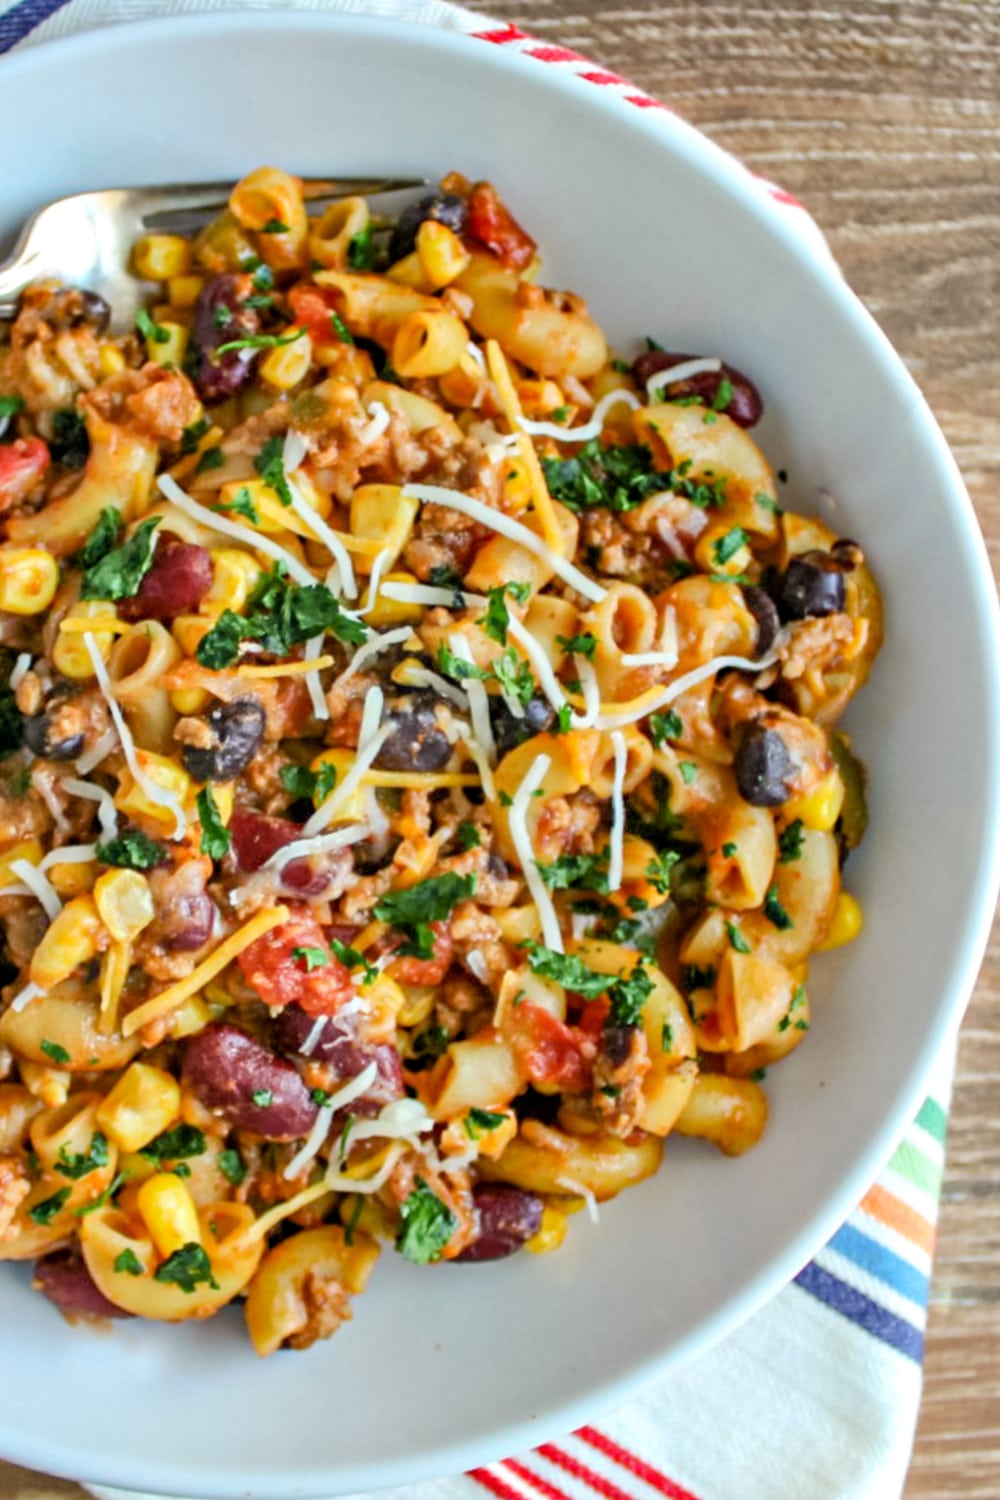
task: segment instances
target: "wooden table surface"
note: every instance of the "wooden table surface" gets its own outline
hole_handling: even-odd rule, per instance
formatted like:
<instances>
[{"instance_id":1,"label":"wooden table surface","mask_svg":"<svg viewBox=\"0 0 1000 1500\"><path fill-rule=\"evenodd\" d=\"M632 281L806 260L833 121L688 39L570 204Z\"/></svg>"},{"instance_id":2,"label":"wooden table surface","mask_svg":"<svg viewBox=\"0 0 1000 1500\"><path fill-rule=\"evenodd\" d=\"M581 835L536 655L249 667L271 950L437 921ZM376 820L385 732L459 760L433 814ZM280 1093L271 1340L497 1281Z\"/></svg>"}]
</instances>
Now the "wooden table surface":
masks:
<instances>
[{"instance_id":1,"label":"wooden table surface","mask_svg":"<svg viewBox=\"0 0 1000 1500\"><path fill-rule=\"evenodd\" d=\"M774 0L629 0L542 0L494 5L471 0L474 9L502 13L533 33L582 51L669 101L714 139L803 199L822 225L849 280L889 334L927 395L963 470L997 569L1000 546L1000 0ZM997 929L961 1034L927 1346L924 1397L905 1500L997 1500L1000 1495L1000 933ZM79 1490L0 1464L0 1500L38 1500ZM836 1500L835 1496L792 1497L788 1500Z\"/></svg>"}]
</instances>

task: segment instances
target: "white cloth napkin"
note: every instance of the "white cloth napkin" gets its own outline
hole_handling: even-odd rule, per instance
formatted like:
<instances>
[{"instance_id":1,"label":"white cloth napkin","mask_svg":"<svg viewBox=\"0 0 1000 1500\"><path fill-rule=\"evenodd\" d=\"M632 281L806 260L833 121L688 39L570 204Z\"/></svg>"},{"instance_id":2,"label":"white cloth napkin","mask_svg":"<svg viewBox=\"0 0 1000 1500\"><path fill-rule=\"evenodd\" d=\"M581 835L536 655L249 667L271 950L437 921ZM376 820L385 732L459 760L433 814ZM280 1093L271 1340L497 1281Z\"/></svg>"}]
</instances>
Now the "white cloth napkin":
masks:
<instances>
[{"instance_id":1,"label":"white cloth napkin","mask_svg":"<svg viewBox=\"0 0 1000 1500\"><path fill-rule=\"evenodd\" d=\"M613 1413L559 1440L467 1474L379 1492L374 1500L530 1500L826 1500L894 1500L905 1481L920 1395L923 1339L953 1059L949 1051L915 1122L882 1175L832 1240L779 1295L721 1344ZM437 0L280 0L283 9L373 14L464 31L577 76L581 86L613 89L638 107L663 107L620 77L561 47L543 44L510 26ZM75 31L158 15L270 9L275 0L0 0L0 52L69 35ZM829 253L821 233L801 205L773 184L757 178L761 188L811 243ZM108 1500L147 1500L128 1492L93 1488Z\"/></svg>"}]
</instances>

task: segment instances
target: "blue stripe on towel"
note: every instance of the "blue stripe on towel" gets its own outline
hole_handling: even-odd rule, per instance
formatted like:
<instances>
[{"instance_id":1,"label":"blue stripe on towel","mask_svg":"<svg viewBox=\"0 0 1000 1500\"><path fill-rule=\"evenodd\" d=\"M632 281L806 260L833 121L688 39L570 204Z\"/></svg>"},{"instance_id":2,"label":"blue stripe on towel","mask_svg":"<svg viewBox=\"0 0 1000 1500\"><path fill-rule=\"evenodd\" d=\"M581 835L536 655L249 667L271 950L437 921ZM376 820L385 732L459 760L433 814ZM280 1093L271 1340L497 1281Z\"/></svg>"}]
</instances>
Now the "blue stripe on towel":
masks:
<instances>
[{"instance_id":1,"label":"blue stripe on towel","mask_svg":"<svg viewBox=\"0 0 1000 1500\"><path fill-rule=\"evenodd\" d=\"M814 1262L810 1262L794 1280L798 1286L878 1339L918 1363L922 1360L923 1337L920 1331L905 1320L889 1312L869 1297L849 1286Z\"/></svg>"},{"instance_id":2,"label":"blue stripe on towel","mask_svg":"<svg viewBox=\"0 0 1000 1500\"><path fill-rule=\"evenodd\" d=\"M841 1227L829 1242L829 1247L903 1296L921 1306L926 1306L929 1292L929 1278L917 1268L848 1222Z\"/></svg>"},{"instance_id":3,"label":"blue stripe on towel","mask_svg":"<svg viewBox=\"0 0 1000 1500\"><path fill-rule=\"evenodd\" d=\"M39 25L65 6L71 0L22 0L21 4L17 5L0 17L0 53L8 51L22 41Z\"/></svg>"}]
</instances>

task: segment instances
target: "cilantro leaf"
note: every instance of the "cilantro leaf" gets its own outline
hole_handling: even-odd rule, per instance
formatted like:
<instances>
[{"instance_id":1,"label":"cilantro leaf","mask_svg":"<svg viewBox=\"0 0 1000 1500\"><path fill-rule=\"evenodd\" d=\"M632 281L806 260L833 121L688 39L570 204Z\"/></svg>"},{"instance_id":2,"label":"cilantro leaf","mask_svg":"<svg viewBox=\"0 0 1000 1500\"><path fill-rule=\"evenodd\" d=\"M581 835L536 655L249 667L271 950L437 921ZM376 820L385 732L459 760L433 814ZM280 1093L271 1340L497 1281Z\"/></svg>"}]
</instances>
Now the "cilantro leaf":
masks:
<instances>
[{"instance_id":1,"label":"cilantro leaf","mask_svg":"<svg viewBox=\"0 0 1000 1500\"><path fill-rule=\"evenodd\" d=\"M404 1257L415 1264L422 1265L438 1260L457 1227L457 1219L450 1209L433 1193L422 1178L417 1177L415 1186L400 1208L402 1226L397 1242L397 1248Z\"/></svg>"},{"instance_id":2,"label":"cilantro leaf","mask_svg":"<svg viewBox=\"0 0 1000 1500\"><path fill-rule=\"evenodd\" d=\"M231 843L231 838L223 822L211 787L205 786L196 796L196 806L201 829L200 852L217 861L222 860L229 851Z\"/></svg>"},{"instance_id":3,"label":"cilantro leaf","mask_svg":"<svg viewBox=\"0 0 1000 1500\"><path fill-rule=\"evenodd\" d=\"M336 311L332 311L330 315L332 326L339 340L346 345L354 345L355 341L341 315ZM384 370L381 378L388 378Z\"/></svg>"},{"instance_id":4,"label":"cilantro leaf","mask_svg":"<svg viewBox=\"0 0 1000 1500\"><path fill-rule=\"evenodd\" d=\"M678 763L678 767L683 781L685 785L689 785L693 782L697 775L698 768L695 762L685 760Z\"/></svg>"},{"instance_id":5,"label":"cilantro leaf","mask_svg":"<svg viewBox=\"0 0 1000 1500\"><path fill-rule=\"evenodd\" d=\"M611 981L609 976L596 973L578 956L559 953L532 940L526 944L529 964L533 972L589 999L597 998L608 991Z\"/></svg>"},{"instance_id":6,"label":"cilantro leaf","mask_svg":"<svg viewBox=\"0 0 1000 1500\"><path fill-rule=\"evenodd\" d=\"M219 1153L217 1160L218 1167L222 1174L231 1185L238 1186L245 1180L247 1170L239 1151L234 1148L228 1148Z\"/></svg>"},{"instance_id":7,"label":"cilantro leaf","mask_svg":"<svg viewBox=\"0 0 1000 1500\"><path fill-rule=\"evenodd\" d=\"M550 863L536 863L546 887L553 890L575 888L604 893L608 892L608 854L606 850L592 855L563 854Z\"/></svg>"},{"instance_id":8,"label":"cilantro leaf","mask_svg":"<svg viewBox=\"0 0 1000 1500\"><path fill-rule=\"evenodd\" d=\"M671 894L671 873L681 857L677 850L669 849L657 853L647 866L646 871L646 877L655 890L661 894Z\"/></svg>"},{"instance_id":9,"label":"cilantro leaf","mask_svg":"<svg viewBox=\"0 0 1000 1500\"><path fill-rule=\"evenodd\" d=\"M728 562L740 549L749 543L749 533L742 526L734 526L712 544L712 554L717 565L721 566Z\"/></svg>"},{"instance_id":10,"label":"cilantro leaf","mask_svg":"<svg viewBox=\"0 0 1000 1500\"><path fill-rule=\"evenodd\" d=\"M164 344L168 342L170 338L169 330L156 323L146 308L141 308L135 315L135 327L148 343Z\"/></svg>"},{"instance_id":11,"label":"cilantro leaf","mask_svg":"<svg viewBox=\"0 0 1000 1500\"><path fill-rule=\"evenodd\" d=\"M269 1108L273 1102L273 1093L270 1089L262 1088L254 1089L251 1096L253 1104L259 1108Z\"/></svg>"},{"instance_id":12,"label":"cilantro leaf","mask_svg":"<svg viewBox=\"0 0 1000 1500\"><path fill-rule=\"evenodd\" d=\"M412 1039L412 1052L405 1062L407 1070L414 1073L425 1071L431 1068L439 1057L445 1053L451 1040L449 1033L440 1025L435 1024L425 1028Z\"/></svg>"},{"instance_id":13,"label":"cilantro leaf","mask_svg":"<svg viewBox=\"0 0 1000 1500\"><path fill-rule=\"evenodd\" d=\"M296 328L285 335L267 334L256 334L228 341L216 347L214 354L218 356L228 352L246 349L281 348L301 339L307 331L303 328Z\"/></svg>"},{"instance_id":14,"label":"cilantro leaf","mask_svg":"<svg viewBox=\"0 0 1000 1500\"><path fill-rule=\"evenodd\" d=\"M426 879L404 890L387 892L373 908L376 919L402 929L410 935L400 952L404 954L426 959L434 953L434 935L429 924L446 919L459 901L467 899L475 893L478 878L473 874L460 876L451 872Z\"/></svg>"},{"instance_id":15,"label":"cilantro leaf","mask_svg":"<svg viewBox=\"0 0 1000 1500\"><path fill-rule=\"evenodd\" d=\"M211 425L207 417L203 417L188 426L182 429L180 449L182 455L191 455L197 451L200 441L208 433Z\"/></svg>"},{"instance_id":16,"label":"cilantro leaf","mask_svg":"<svg viewBox=\"0 0 1000 1500\"><path fill-rule=\"evenodd\" d=\"M225 456L220 445L216 445L205 449L200 455L195 468L195 474L198 475L222 467L225 461Z\"/></svg>"},{"instance_id":17,"label":"cilantro leaf","mask_svg":"<svg viewBox=\"0 0 1000 1500\"><path fill-rule=\"evenodd\" d=\"M154 1279L159 1282L178 1285L185 1293L192 1294L200 1284L207 1284L211 1289L218 1290L218 1284L214 1277L208 1256L203 1247L196 1242L188 1242L166 1259L154 1272Z\"/></svg>"},{"instance_id":18,"label":"cilantro leaf","mask_svg":"<svg viewBox=\"0 0 1000 1500\"><path fill-rule=\"evenodd\" d=\"M482 840L480 832L476 825L468 821L463 821L458 826L456 832L457 841L461 849L466 851L482 846Z\"/></svg>"},{"instance_id":19,"label":"cilantro leaf","mask_svg":"<svg viewBox=\"0 0 1000 1500\"><path fill-rule=\"evenodd\" d=\"M70 1152L65 1145L61 1146L55 1170L72 1180L77 1180L95 1170L108 1164L109 1158L107 1138L102 1132L95 1132L93 1136L87 1153Z\"/></svg>"},{"instance_id":20,"label":"cilantro leaf","mask_svg":"<svg viewBox=\"0 0 1000 1500\"><path fill-rule=\"evenodd\" d=\"M645 1002L653 988L653 982L644 964L640 961L628 975L621 975L609 985L608 992L611 1003L607 1025L632 1027L641 1025Z\"/></svg>"},{"instance_id":21,"label":"cilantro leaf","mask_svg":"<svg viewBox=\"0 0 1000 1500\"><path fill-rule=\"evenodd\" d=\"M202 1131L196 1127L183 1123L162 1132L140 1150L140 1154L150 1160L158 1163L181 1160L203 1154L206 1149L206 1140Z\"/></svg>"},{"instance_id":22,"label":"cilantro leaf","mask_svg":"<svg viewBox=\"0 0 1000 1500\"><path fill-rule=\"evenodd\" d=\"M446 675L456 680L464 680L473 679L487 682L491 676L490 671L480 667L474 663L456 655L448 646L442 643L438 649L436 658L439 669Z\"/></svg>"},{"instance_id":23,"label":"cilantro leaf","mask_svg":"<svg viewBox=\"0 0 1000 1500\"><path fill-rule=\"evenodd\" d=\"M70 1054L63 1046L44 1038L40 1043L41 1051L54 1063L59 1065L70 1063Z\"/></svg>"},{"instance_id":24,"label":"cilantro leaf","mask_svg":"<svg viewBox=\"0 0 1000 1500\"><path fill-rule=\"evenodd\" d=\"M141 1263L133 1250L127 1248L119 1253L114 1262L114 1271L134 1276L139 1276L143 1274L143 1268Z\"/></svg>"},{"instance_id":25,"label":"cilantro leaf","mask_svg":"<svg viewBox=\"0 0 1000 1500\"><path fill-rule=\"evenodd\" d=\"M763 905L764 916L779 930L788 930L794 926L794 922L782 905L778 897L777 886L773 885L767 892Z\"/></svg>"},{"instance_id":26,"label":"cilantro leaf","mask_svg":"<svg viewBox=\"0 0 1000 1500\"><path fill-rule=\"evenodd\" d=\"M530 592L530 584L509 583L488 589L488 602L485 614L476 621L489 637L502 646L506 646L510 616L506 600L507 596L513 597L517 602L523 603Z\"/></svg>"},{"instance_id":27,"label":"cilantro leaf","mask_svg":"<svg viewBox=\"0 0 1000 1500\"><path fill-rule=\"evenodd\" d=\"M123 833L110 840L96 845L96 857L100 862L116 867L147 870L167 861L168 855L164 850L144 833L137 829L126 829Z\"/></svg>"},{"instance_id":28,"label":"cilantro leaf","mask_svg":"<svg viewBox=\"0 0 1000 1500\"><path fill-rule=\"evenodd\" d=\"M597 644L596 638L591 632L586 632L567 637L557 634L556 641L567 654L579 654L592 661L595 655Z\"/></svg>"},{"instance_id":29,"label":"cilantro leaf","mask_svg":"<svg viewBox=\"0 0 1000 1500\"><path fill-rule=\"evenodd\" d=\"M24 409L25 403L23 397L16 395L0 396L0 422L5 430L10 418L16 415Z\"/></svg>"},{"instance_id":30,"label":"cilantro leaf","mask_svg":"<svg viewBox=\"0 0 1000 1500\"><path fill-rule=\"evenodd\" d=\"M581 446L574 457L566 459L541 458L541 462L547 486L553 498L576 512L603 506L617 513L625 512L640 504L650 495L669 487L666 474L654 468L651 451L643 445L621 445L603 447L597 438Z\"/></svg>"},{"instance_id":31,"label":"cilantro leaf","mask_svg":"<svg viewBox=\"0 0 1000 1500\"><path fill-rule=\"evenodd\" d=\"M330 943L331 949L336 959L346 967L350 969L360 968L363 972L362 985L366 985L378 977L379 969L367 959L365 955L337 938L331 938Z\"/></svg>"},{"instance_id":32,"label":"cilantro leaf","mask_svg":"<svg viewBox=\"0 0 1000 1500\"><path fill-rule=\"evenodd\" d=\"M529 663L519 656L512 647L507 647L493 663L493 674L503 691L509 694L526 707L533 699L535 692L535 681Z\"/></svg>"},{"instance_id":33,"label":"cilantro leaf","mask_svg":"<svg viewBox=\"0 0 1000 1500\"><path fill-rule=\"evenodd\" d=\"M724 412L730 406L733 396L733 385L727 376L723 375L719 382L712 404L712 410L716 412Z\"/></svg>"},{"instance_id":34,"label":"cilantro leaf","mask_svg":"<svg viewBox=\"0 0 1000 1500\"><path fill-rule=\"evenodd\" d=\"M230 610L225 611L197 645L196 657L200 664L214 670L224 669L238 661L240 643L246 639L258 642L268 651L278 656L287 656L293 647L327 631L348 644L361 645L367 637L367 626L344 612L336 598L325 584L300 586L287 580L277 568L257 582L247 602L247 615L241 616Z\"/></svg>"},{"instance_id":35,"label":"cilantro leaf","mask_svg":"<svg viewBox=\"0 0 1000 1500\"><path fill-rule=\"evenodd\" d=\"M228 502L218 502L211 508L218 512L230 512L243 516L255 525L259 524L260 516L252 501L249 489L244 484L236 493L232 500Z\"/></svg>"},{"instance_id":36,"label":"cilantro leaf","mask_svg":"<svg viewBox=\"0 0 1000 1500\"><path fill-rule=\"evenodd\" d=\"M804 826L802 820L797 818L778 834L779 863L787 863L795 861L801 858L803 851L803 844Z\"/></svg>"},{"instance_id":37,"label":"cilantro leaf","mask_svg":"<svg viewBox=\"0 0 1000 1500\"><path fill-rule=\"evenodd\" d=\"M60 1188L56 1193L34 1205L28 1212L27 1216L36 1224L40 1226L48 1226L64 1207L70 1195L70 1187Z\"/></svg>"},{"instance_id":38,"label":"cilantro leaf","mask_svg":"<svg viewBox=\"0 0 1000 1500\"><path fill-rule=\"evenodd\" d=\"M369 271L374 265L378 255L374 241L374 227L370 220L365 226L352 237L348 243L346 256L348 268L354 271Z\"/></svg>"},{"instance_id":39,"label":"cilantro leaf","mask_svg":"<svg viewBox=\"0 0 1000 1500\"><path fill-rule=\"evenodd\" d=\"M160 522L160 517L152 517L140 523L134 534L122 545L108 552L94 565L85 572L80 592L81 600L118 600L135 597L152 563L154 547L153 533Z\"/></svg>"},{"instance_id":40,"label":"cilantro leaf","mask_svg":"<svg viewBox=\"0 0 1000 1500\"><path fill-rule=\"evenodd\" d=\"M733 922L727 921L725 927L728 939L732 948L737 952L744 955L752 953L751 946L739 929Z\"/></svg>"},{"instance_id":41,"label":"cilantro leaf","mask_svg":"<svg viewBox=\"0 0 1000 1500\"><path fill-rule=\"evenodd\" d=\"M292 958L303 963L307 973L311 973L315 969L329 966L330 956L325 950L317 947L303 946L295 946L291 953Z\"/></svg>"},{"instance_id":42,"label":"cilantro leaf","mask_svg":"<svg viewBox=\"0 0 1000 1500\"><path fill-rule=\"evenodd\" d=\"M306 766L297 764L292 764L281 767L279 777L283 789L296 799L312 799L316 788L316 774Z\"/></svg>"},{"instance_id":43,"label":"cilantro leaf","mask_svg":"<svg viewBox=\"0 0 1000 1500\"><path fill-rule=\"evenodd\" d=\"M684 729L683 723L679 715L672 709L663 714L655 713L650 715L648 720L651 737L655 748L659 748L666 740L679 738L683 735Z\"/></svg>"},{"instance_id":44,"label":"cilantro leaf","mask_svg":"<svg viewBox=\"0 0 1000 1500\"><path fill-rule=\"evenodd\" d=\"M271 217L262 227L260 232L267 234L283 234L289 232L289 225L277 217Z\"/></svg>"},{"instance_id":45,"label":"cilantro leaf","mask_svg":"<svg viewBox=\"0 0 1000 1500\"><path fill-rule=\"evenodd\" d=\"M292 496L285 472L283 459L284 441L280 436L276 435L268 439L254 459L254 465L259 475L276 493L282 505L287 507L292 505Z\"/></svg>"},{"instance_id":46,"label":"cilantro leaf","mask_svg":"<svg viewBox=\"0 0 1000 1500\"><path fill-rule=\"evenodd\" d=\"M105 1190L92 1201L74 1210L74 1216L79 1217L85 1217L107 1205L128 1179L129 1172L119 1172Z\"/></svg>"},{"instance_id":47,"label":"cilantro leaf","mask_svg":"<svg viewBox=\"0 0 1000 1500\"><path fill-rule=\"evenodd\" d=\"M481 1132L490 1132L503 1124L507 1116L502 1113L498 1113L479 1108L470 1109L463 1122L466 1133L472 1141L479 1140Z\"/></svg>"},{"instance_id":48,"label":"cilantro leaf","mask_svg":"<svg viewBox=\"0 0 1000 1500\"><path fill-rule=\"evenodd\" d=\"M123 527L123 520L120 511L111 505L102 509L97 522L83 546L73 560L81 568L87 570L91 569L115 548Z\"/></svg>"}]
</instances>

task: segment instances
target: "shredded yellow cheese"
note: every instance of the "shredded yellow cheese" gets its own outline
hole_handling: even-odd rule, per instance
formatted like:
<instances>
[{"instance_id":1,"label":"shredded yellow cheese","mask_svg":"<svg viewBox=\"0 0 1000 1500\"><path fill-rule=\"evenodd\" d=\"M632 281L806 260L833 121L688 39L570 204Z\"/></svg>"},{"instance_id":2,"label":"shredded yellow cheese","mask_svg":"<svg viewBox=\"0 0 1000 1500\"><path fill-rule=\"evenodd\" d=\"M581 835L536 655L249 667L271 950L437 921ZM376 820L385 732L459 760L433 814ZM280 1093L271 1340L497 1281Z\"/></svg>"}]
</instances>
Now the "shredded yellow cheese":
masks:
<instances>
[{"instance_id":1,"label":"shredded yellow cheese","mask_svg":"<svg viewBox=\"0 0 1000 1500\"><path fill-rule=\"evenodd\" d=\"M455 772L434 773L370 771L362 779L362 785L385 788L428 789L466 787L476 787L480 785L479 775Z\"/></svg>"},{"instance_id":2,"label":"shredded yellow cheese","mask_svg":"<svg viewBox=\"0 0 1000 1500\"><path fill-rule=\"evenodd\" d=\"M113 1032L116 1026L119 1000L128 976L132 955L131 942L112 940L102 962L100 977L100 998L99 1028L106 1033Z\"/></svg>"},{"instance_id":3,"label":"shredded yellow cheese","mask_svg":"<svg viewBox=\"0 0 1000 1500\"><path fill-rule=\"evenodd\" d=\"M253 1243L265 1237L277 1223L311 1203L332 1192L326 1181L322 1179L305 1188L292 1197L276 1205L257 1218L239 1237L241 1244Z\"/></svg>"},{"instance_id":4,"label":"shredded yellow cheese","mask_svg":"<svg viewBox=\"0 0 1000 1500\"><path fill-rule=\"evenodd\" d=\"M289 913L286 907L280 906L261 909L242 927L228 937L189 974L132 1011L124 1020L121 1031L125 1037L132 1035L151 1021L172 1010L218 975L241 952L260 937L287 920Z\"/></svg>"},{"instance_id":5,"label":"shredded yellow cheese","mask_svg":"<svg viewBox=\"0 0 1000 1500\"><path fill-rule=\"evenodd\" d=\"M113 615L105 616L77 617L64 617L59 624L59 630L70 633L103 632L125 633L132 628L130 623Z\"/></svg>"},{"instance_id":6,"label":"shredded yellow cheese","mask_svg":"<svg viewBox=\"0 0 1000 1500\"><path fill-rule=\"evenodd\" d=\"M328 668L334 664L334 658L329 655L321 655L315 658L290 662L250 666L241 664L238 669L239 675L252 678L264 679L303 674Z\"/></svg>"},{"instance_id":7,"label":"shredded yellow cheese","mask_svg":"<svg viewBox=\"0 0 1000 1500\"><path fill-rule=\"evenodd\" d=\"M217 446L225 435L223 429L218 426L213 426L204 435L194 452L183 457L166 472L179 481L191 474L196 467L201 457L207 449Z\"/></svg>"},{"instance_id":8,"label":"shredded yellow cheese","mask_svg":"<svg viewBox=\"0 0 1000 1500\"><path fill-rule=\"evenodd\" d=\"M495 340L488 340L486 346L486 355L489 369L511 430L517 436L519 457L528 475L535 509L538 513L546 543L560 557L565 556L565 546L556 516L552 499L547 488L539 459L529 435L525 433L521 425L522 412L503 351Z\"/></svg>"}]
</instances>

